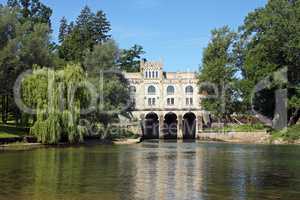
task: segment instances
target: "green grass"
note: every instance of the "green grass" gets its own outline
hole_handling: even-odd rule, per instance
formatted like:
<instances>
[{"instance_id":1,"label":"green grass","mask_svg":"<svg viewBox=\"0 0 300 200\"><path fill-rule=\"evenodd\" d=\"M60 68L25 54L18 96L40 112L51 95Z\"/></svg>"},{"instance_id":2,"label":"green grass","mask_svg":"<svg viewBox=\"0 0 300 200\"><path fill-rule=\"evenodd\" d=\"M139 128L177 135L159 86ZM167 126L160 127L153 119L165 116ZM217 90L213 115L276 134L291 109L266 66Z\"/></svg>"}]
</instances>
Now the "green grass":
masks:
<instances>
[{"instance_id":1,"label":"green grass","mask_svg":"<svg viewBox=\"0 0 300 200\"><path fill-rule=\"evenodd\" d=\"M28 135L28 130L26 128L20 127L16 127L16 126L11 124L7 125L0 124L0 138L13 138L22 136L27 135Z\"/></svg>"},{"instance_id":2,"label":"green grass","mask_svg":"<svg viewBox=\"0 0 300 200\"><path fill-rule=\"evenodd\" d=\"M3 132L5 133L1 132L0 133L0 139L3 138L15 138L20 136L18 135L16 135L7 133Z\"/></svg>"},{"instance_id":3,"label":"green grass","mask_svg":"<svg viewBox=\"0 0 300 200\"><path fill-rule=\"evenodd\" d=\"M237 125L228 125L222 128L216 128L204 129L210 131L227 132L235 131L238 132L250 132L261 131L266 130L266 129L263 124L259 124L260 123L256 124L251 124Z\"/></svg>"},{"instance_id":4,"label":"green grass","mask_svg":"<svg viewBox=\"0 0 300 200\"><path fill-rule=\"evenodd\" d=\"M280 131L273 131L272 134L272 138L273 140L280 139L284 139L282 140L293 142L291 141L299 140L300 138L300 124L298 124L287 128L286 130Z\"/></svg>"}]
</instances>

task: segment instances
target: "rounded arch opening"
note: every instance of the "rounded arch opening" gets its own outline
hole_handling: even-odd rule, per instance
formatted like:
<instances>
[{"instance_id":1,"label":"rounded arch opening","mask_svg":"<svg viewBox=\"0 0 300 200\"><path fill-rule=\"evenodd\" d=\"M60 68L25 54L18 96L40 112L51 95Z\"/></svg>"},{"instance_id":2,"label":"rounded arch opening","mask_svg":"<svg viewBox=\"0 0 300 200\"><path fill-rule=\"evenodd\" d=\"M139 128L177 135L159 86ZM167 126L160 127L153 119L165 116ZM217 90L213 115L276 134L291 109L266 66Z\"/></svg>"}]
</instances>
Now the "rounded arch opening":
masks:
<instances>
[{"instance_id":1,"label":"rounded arch opening","mask_svg":"<svg viewBox=\"0 0 300 200\"><path fill-rule=\"evenodd\" d=\"M185 88L185 93L187 94L191 94L189 95L193 94L194 90L192 86L190 85Z\"/></svg>"},{"instance_id":2,"label":"rounded arch opening","mask_svg":"<svg viewBox=\"0 0 300 200\"><path fill-rule=\"evenodd\" d=\"M183 127L182 125L183 131L183 139L195 139L196 137L196 115L194 113L190 112L188 113L186 113L183 117Z\"/></svg>"},{"instance_id":3,"label":"rounded arch opening","mask_svg":"<svg viewBox=\"0 0 300 200\"><path fill-rule=\"evenodd\" d=\"M167 113L164 118L164 125L163 129L164 135L164 139L177 139L177 123L178 125L177 115L175 113L169 112L171 113Z\"/></svg>"},{"instance_id":4,"label":"rounded arch opening","mask_svg":"<svg viewBox=\"0 0 300 200\"><path fill-rule=\"evenodd\" d=\"M175 87L173 86L168 86L167 89L167 95L173 95L175 92Z\"/></svg>"},{"instance_id":5,"label":"rounded arch opening","mask_svg":"<svg viewBox=\"0 0 300 200\"><path fill-rule=\"evenodd\" d=\"M156 88L152 85L148 87L148 94L153 95L155 95L156 91Z\"/></svg>"},{"instance_id":6,"label":"rounded arch opening","mask_svg":"<svg viewBox=\"0 0 300 200\"><path fill-rule=\"evenodd\" d=\"M148 113L145 117L143 132L143 139L159 139L159 119L157 114L152 112L153 113Z\"/></svg>"}]
</instances>

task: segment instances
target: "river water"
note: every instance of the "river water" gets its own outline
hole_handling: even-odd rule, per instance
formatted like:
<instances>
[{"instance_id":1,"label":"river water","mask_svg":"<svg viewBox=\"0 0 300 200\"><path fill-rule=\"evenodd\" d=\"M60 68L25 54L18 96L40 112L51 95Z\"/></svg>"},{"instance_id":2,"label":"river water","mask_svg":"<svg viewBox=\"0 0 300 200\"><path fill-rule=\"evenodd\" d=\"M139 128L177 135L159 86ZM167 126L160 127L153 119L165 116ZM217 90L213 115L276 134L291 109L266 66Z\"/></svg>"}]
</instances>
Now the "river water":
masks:
<instances>
[{"instance_id":1,"label":"river water","mask_svg":"<svg viewBox=\"0 0 300 200\"><path fill-rule=\"evenodd\" d=\"M106 200L173 199L221 200L232 199L270 199L300 200L300 146L292 146L248 145L215 143L181 142L157 142L153 141L134 145L114 146L106 145L60 148L45 148L26 151L0 151L0 200L7 200L94 200L101 199Z\"/></svg>"}]
</instances>

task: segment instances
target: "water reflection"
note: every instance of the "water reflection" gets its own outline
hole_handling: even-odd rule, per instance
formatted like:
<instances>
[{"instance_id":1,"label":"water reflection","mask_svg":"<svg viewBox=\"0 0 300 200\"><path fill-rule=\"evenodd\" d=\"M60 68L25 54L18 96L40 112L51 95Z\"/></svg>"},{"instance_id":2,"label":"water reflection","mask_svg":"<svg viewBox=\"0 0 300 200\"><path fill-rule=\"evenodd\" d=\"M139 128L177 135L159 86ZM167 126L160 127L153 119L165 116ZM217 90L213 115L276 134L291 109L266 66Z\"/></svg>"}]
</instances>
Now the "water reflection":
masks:
<instances>
[{"instance_id":1,"label":"water reflection","mask_svg":"<svg viewBox=\"0 0 300 200\"><path fill-rule=\"evenodd\" d=\"M82 199L86 200L93 199L120 199L124 200L155 199L201 199L205 200L228 199L300 199L300 193L300 147L292 146L264 146L209 143L179 142L160 142L154 141L131 146L101 146L55 149L56 148L38 149L30 151L0 152L0 200L5 199L27 200Z\"/></svg>"}]
</instances>

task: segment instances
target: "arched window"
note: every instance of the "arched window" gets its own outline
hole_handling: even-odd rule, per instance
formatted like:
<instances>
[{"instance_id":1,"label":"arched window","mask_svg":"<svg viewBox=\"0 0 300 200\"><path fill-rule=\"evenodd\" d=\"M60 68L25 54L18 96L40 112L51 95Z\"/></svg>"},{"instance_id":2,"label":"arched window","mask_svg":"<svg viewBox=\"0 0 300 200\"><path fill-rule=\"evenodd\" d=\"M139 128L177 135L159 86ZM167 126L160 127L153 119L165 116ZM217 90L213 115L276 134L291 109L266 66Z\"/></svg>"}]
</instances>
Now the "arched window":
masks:
<instances>
[{"instance_id":1,"label":"arched window","mask_svg":"<svg viewBox=\"0 0 300 200\"><path fill-rule=\"evenodd\" d=\"M158 71L156 71L156 78L158 78Z\"/></svg>"},{"instance_id":2,"label":"arched window","mask_svg":"<svg viewBox=\"0 0 300 200\"><path fill-rule=\"evenodd\" d=\"M148 78L148 73L149 72L145 71L145 77Z\"/></svg>"},{"instance_id":3,"label":"arched window","mask_svg":"<svg viewBox=\"0 0 300 200\"><path fill-rule=\"evenodd\" d=\"M156 72L152 71L152 77L155 78L155 73Z\"/></svg>"},{"instance_id":4,"label":"arched window","mask_svg":"<svg viewBox=\"0 0 300 200\"><path fill-rule=\"evenodd\" d=\"M153 95L155 95L156 91L155 87L151 85L151 86L148 87L148 94Z\"/></svg>"},{"instance_id":5,"label":"arched window","mask_svg":"<svg viewBox=\"0 0 300 200\"><path fill-rule=\"evenodd\" d=\"M185 93L188 94L193 94L193 87L191 86L187 86L185 90Z\"/></svg>"},{"instance_id":6,"label":"arched window","mask_svg":"<svg viewBox=\"0 0 300 200\"><path fill-rule=\"evenodd\" d=\"M174 86L168 86L167 89L167 95L173 95L175 93L175 89Z\"/></svg>"}]
</instances>

